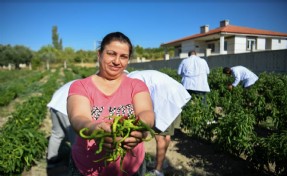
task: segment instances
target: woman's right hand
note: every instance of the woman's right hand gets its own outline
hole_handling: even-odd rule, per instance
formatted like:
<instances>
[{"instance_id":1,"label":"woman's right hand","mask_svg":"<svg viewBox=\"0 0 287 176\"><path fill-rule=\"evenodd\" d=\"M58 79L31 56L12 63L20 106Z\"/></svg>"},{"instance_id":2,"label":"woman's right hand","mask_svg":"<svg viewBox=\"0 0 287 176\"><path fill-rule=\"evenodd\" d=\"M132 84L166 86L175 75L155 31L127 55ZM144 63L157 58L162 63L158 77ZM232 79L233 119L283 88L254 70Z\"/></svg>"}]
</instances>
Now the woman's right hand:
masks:
<instances>
[{"instance_id":1,"label":"woman's right hand","mask_svg":"<svg viewBox=\"0 0 287 176\"><path fill-rule=\"evenodd\" d=\"M103 149L108 152L110 151L111 153L115 148L114 143L115 145L115 141L119 141L123 138L121 137L116 137L114 141L114 139L113 136L106 136L105 138L104 136ZM95 125L93 130L104 130L106 132L111 133L111 124L106 122L102 122ZM95 139L97 143L101 141L99 139Z\"/></svg>"}]
</instances>

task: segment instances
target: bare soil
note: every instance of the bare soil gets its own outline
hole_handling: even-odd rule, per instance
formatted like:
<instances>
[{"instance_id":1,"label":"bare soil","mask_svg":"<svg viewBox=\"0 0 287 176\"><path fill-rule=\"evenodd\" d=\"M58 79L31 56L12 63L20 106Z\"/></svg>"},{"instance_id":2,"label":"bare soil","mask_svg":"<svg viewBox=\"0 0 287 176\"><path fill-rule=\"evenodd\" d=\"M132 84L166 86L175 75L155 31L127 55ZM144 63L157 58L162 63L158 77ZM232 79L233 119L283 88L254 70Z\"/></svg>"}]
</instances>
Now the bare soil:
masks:
<instances>
[{"instance_id":1,"label":"bare soil","mask_svg":"<svg viewBox=\"0 0 287 176\"><path fill-rule=\"evenodd\" d=\"M221 151L213 144L208 143L197 139L192 138L188 136L184 133L178 130L173 137L167 152L166 157L166 163L165 167L164 172L166 176L223 176L227 175L238 176L244 175L245 176L265 175L249 167L251 165L244 160L240 158L235 157L227 153ZM23 172L22 176L68 176L68 160L67 162L68 150L67 146L64 142L62 148L62 153L67 154L62 158L67 158L60 165L54 168L48 170L46 169L47 165L46 163L45 156L39 161L38 160L37 165L33 166L31 170ZM154 161L155 151L155 147L156 143L154 139L148 142L145 142L145 147L147 155L151 157L151 162L147 162L147 169L151 171ZM43 128L48 134L51 128L51 121L48 115L45 120Z\"/></svg>"},{"instance_id":2,"label":"bare soil","mask_svg":"<svg viewBox=\"0 0 287 176\"><path fill-rule=\"evenodd\" d=\"M212 176L233 175L231 176L240 175L245 175L243 176L252 175L262 175L262 174L251 168L249 163L242 159L223 152L217 147L213 144L193 138L189 137L184 133L179 130L175 134L169 147L166 156L168 167L164 170L165 176L191 176ZM147 153L150 153L153 157L155 154L155 140L145 143Z\"/></svg>"}]
</instances>

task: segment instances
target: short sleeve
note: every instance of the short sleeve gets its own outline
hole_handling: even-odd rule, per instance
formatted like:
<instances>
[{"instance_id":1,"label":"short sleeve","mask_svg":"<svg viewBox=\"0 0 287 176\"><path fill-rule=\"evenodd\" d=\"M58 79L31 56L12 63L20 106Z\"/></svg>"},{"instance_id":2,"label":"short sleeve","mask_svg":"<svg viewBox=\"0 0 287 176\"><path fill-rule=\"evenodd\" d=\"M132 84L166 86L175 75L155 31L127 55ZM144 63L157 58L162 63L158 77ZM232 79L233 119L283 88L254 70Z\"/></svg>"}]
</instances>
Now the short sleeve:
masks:
<instances>
[{"instance_id":1,"label":"short sleeve","mask_svg":"<svg viewBox=\"0 0 287 176\"><path fill-rule=\"evenodd\" d=\"M136 79L132 79L132 85L134 88L132 92L132 97L133 97L138 93L143 92L147 92L149 93L148 87L147 86L144 82L140 80L135 78Z\"/></svg>"},{"instance_id":2,"label":"short sleeve","mask_svg":"<svg viewBox=\"0 0 287 176\"><path fill-rule=\"evenodd\" d=\"M80 80L75 81L74 83L72 83L70 87L68 96L75 95L81 95L87 97L88 97L87 90L86 92L85 86L84 88L82 81Z\"/></svg>"}]
</instances>

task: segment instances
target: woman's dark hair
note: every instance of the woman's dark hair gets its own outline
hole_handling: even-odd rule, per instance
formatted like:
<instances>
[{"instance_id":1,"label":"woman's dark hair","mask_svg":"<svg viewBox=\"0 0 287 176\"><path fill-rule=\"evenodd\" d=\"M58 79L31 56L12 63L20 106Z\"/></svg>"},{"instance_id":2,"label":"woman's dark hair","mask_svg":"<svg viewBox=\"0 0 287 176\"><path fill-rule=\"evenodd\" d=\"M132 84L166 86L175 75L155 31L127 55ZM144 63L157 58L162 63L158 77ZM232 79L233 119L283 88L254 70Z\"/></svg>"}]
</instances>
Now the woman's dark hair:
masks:
<instances>
[{"instance_id":1,"label":"woman's dark hair","mask_svg":"<svg viewBox=\"0 0 287 176\"><path fill-rule=\"evenodd\" d=\"M125 43L129 45L129 56L133 55L132 54L133 48L132 44L130 40L127 36L120 32L113 32L108 34L103 38L103 39L100 44L99 52L100 51L102 53L106 45L107 45L114 41L117 41Z\"/></svg>"},{"instance_id":2,"label":"woman's dark hair","mask_svg":"<svg viewBox=\"0 0 287 176\"><path fill-rule=\"evenodd\" d=\"M225 74L229 74L229 73L231 69L228 67L224 67L223 70L224 75Z\"/></svg>"}]
</instances>

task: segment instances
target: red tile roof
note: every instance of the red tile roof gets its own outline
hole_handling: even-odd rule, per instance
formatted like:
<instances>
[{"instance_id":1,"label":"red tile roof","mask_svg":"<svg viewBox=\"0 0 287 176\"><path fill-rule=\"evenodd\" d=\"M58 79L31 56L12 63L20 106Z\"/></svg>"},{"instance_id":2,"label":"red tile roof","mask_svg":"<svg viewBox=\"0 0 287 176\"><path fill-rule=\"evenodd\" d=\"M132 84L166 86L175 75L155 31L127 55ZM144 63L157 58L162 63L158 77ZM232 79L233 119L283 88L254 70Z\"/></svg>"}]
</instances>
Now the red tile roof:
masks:
<instances>
[{"instance_id":1,"label":"red tile roof","mask_svg":"<svg viewBox=\"0 0 287 176\"><path fill-rule=\"evenodd\" d=\"M186 37L163 44L163 45L170 44L187 40L193 39L210 35L218 33L227 33L238 34L255 35L259 35L274 36L283 37L287 37L287 33L276 32L267 30L254 29L254 28L243 27L231 25L226 25L228 26L221 27L211 30L207 31L209 32L197 34Z\"/></svg>"}]
</instances>

